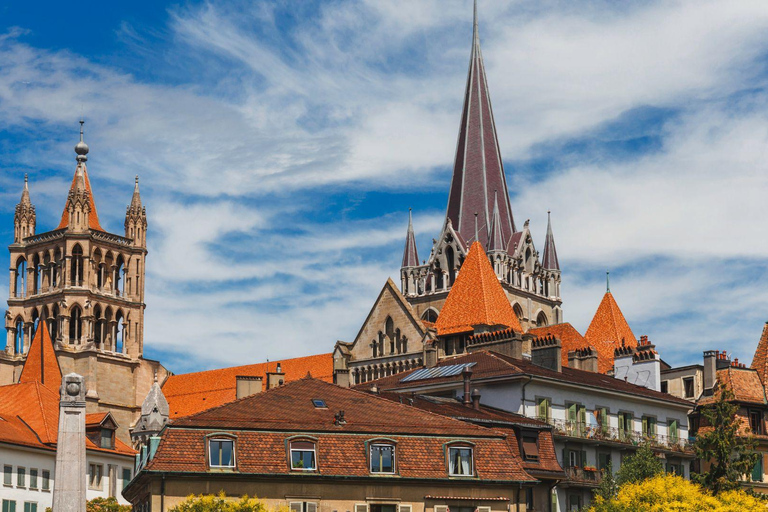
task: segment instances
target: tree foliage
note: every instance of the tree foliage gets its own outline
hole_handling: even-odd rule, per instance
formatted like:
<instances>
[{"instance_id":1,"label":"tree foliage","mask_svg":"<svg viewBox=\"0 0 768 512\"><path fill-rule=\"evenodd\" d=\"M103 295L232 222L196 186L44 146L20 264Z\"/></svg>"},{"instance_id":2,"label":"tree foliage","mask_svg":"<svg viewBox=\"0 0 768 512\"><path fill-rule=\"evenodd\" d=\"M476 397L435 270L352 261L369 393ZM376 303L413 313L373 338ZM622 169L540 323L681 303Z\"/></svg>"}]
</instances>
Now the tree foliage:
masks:
<instances>
[{"instance_id":1,"label":"tree foliage","mask_svg":"<svg viewBox=\"0 0 768 512\"><path fill-rule=\"evenodd\" d=\"M623 485L613 499L607 500L600 496L596 496L588 512L681 512L686 511L709 512L736 512L768 510L768 505L743 491L739 490L725 491L715 496L702 487L675 475L667 474L642 481Z\"/></svg>"},{"instance_id":2,"label":"tree foliage","mask_svg":"<svg viewBox=\"0 0 768 512\"><path fill-rule=\"evenodd\" d=\"M170 509L170 512L269 512L269 510L262 501L254 497L243 496L239 498L228 498L222 490L218 495L189 495L185 501Z\"/></svg>"},{"instance_id":3,"label":"tree foliage","mask_svg":"<svg viewBox=\"0 0 768 512\"><path fill-rule=\"evenodd\" d=\"M636 452L625 459L616 475L616 482L618 486L622 486L628 483L635 483L664 474L664 467L663 463L654 453L650 447L646 445L641 445Z\"/></svg>"},{"instance_id":4,"label":"tree foliage","mask_svg":"<svg viewBox=\"0 0 768 512\"><path fill-rule=\"evenodd\" d=\"M602 478L598 488L594 490L594 495L602 497L606 501L613 499L618 494L619 487L614 474L611 461L609 462L607 467L602 470Z\"/></svg>"},{"instance_id":5,"label":"tree foliage","mask_svg":"<svg viewBox=\"0 0 768 512\"><path fill-rule=\"evenodd\" d=\"M724 491L738 489L741 477L749 475L757 463L759 455L754 452L756 443L753 437L743 435L739 432L740 423L737 417L738 406L732 403L733 395L730 391L725 389L720 391L716 402L701 408L701 414L709 428L703 428L699 430L694 446L697 458L703 462L709 461L710 465L707 471L692 475L692 479L717 494Z\"/></svg>"},{"instance_id":6,"label":"tree foliage","mask_svg":"<svg viewBox=\"0 0 768 512\"><path fill-rule=\"evenodd\" d=\"M130 512L133 508L129 505L120 505L115 497L104 498L100 498L95 498L86 502L86 512ZM45 512L52 512L52 507L46 507Z\"/></svg>"}]
</instances>

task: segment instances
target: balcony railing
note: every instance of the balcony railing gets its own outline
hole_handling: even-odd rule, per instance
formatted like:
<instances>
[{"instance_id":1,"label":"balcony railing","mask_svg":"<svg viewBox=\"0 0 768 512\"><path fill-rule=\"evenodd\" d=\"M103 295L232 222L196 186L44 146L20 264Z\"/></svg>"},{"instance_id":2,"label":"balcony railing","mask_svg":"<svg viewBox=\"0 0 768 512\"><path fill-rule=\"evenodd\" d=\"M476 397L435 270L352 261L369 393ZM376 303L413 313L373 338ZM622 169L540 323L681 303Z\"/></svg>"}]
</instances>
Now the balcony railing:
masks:
<instances>
[{"instance_id":1,"label":"balcony railing","mask_svg":"<svg viewBox=\"0 0 768 512\"><path fill-rule=\"evenodd\" d=\"M580 483L598 485L602 480L602 471L595 469L586 469L582 467L566 467L565 470L569 481Z\"/></svg>"},{"instance_id":2,"label":"balcony railing","mask_svg":"<svg viewBox=\"0 0 768 512\"><path fill-rule=\"evenodd\" d=\"M617 442L634 445L648 444L653 448L670 450L682 452L691 452L692 448L688 440L679 437L660 435L645 435L640 432L624 430L612 427L585 424L580 422L552 419L546 421L555 427L555 435L573 437L588 440Z\"/></svg>"}]
</instances>

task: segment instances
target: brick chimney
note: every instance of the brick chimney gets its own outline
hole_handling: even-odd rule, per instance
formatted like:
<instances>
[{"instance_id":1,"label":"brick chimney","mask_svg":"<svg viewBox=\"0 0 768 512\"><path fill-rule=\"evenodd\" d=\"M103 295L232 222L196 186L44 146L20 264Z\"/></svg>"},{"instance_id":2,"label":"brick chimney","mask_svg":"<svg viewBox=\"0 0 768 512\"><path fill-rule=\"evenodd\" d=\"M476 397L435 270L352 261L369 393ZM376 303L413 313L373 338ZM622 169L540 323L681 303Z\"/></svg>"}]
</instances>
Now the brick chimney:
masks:
<instances>
[{"instance_id":1,"label":"brick chimney","mask_svg":"<svg viewBox=\"0 0 768 512\"><path fill-rule=\"evenodd\" d=\"M238 399L257 394L262 391L262 376L236 376L236 398Z\"/></svg>"},{"instance_id":2,"label":"brick chimney","mask_svg":"<svg viewBox=\"0 0 768 512\"><path fill-rule=\"evenodd\" d=\"M561 353L562 349L561 341L557 338L548 334L547 336L537 338L531 341L531 360L533 364L558 372L562 371Z\"/></svg>"},{"instance_id":3,"label":"brick chimney","mask_svg":"<svg viewBox=\"0 0 768 512\"><path fill-rule=\"evenodd\" d=\"M267 372L267 389L272 389L279 386L283 385L285 381L285 374L282 369L281 364L282 363L278 363L274 372Z\"/></svg>"}]
</instances>

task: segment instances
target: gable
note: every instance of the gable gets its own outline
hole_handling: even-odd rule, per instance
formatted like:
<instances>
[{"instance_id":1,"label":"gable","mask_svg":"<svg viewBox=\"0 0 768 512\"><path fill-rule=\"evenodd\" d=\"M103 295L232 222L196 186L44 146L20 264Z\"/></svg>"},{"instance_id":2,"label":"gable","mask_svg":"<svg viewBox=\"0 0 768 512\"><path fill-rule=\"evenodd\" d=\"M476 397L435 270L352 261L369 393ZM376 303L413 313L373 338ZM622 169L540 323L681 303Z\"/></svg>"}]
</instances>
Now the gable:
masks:
<instances>
[{"instance_id":1,"label":"gable","mask_svg":"<svg viewBox=\"0 0 768 512\"><path fill-rule=\"evenodd\" d=\"M388 279L365 320L354 341L349 348L352 360L369 359L373 357L372 345L374 341L378 341L380 334L386 335L387 327L387 318L391 319L392 330L408 340L408 353L421 352L422 348L422 340L426 332L426 328L418 317L416 313L402 295L392 280Z\"/></svg>"}]
</instances>

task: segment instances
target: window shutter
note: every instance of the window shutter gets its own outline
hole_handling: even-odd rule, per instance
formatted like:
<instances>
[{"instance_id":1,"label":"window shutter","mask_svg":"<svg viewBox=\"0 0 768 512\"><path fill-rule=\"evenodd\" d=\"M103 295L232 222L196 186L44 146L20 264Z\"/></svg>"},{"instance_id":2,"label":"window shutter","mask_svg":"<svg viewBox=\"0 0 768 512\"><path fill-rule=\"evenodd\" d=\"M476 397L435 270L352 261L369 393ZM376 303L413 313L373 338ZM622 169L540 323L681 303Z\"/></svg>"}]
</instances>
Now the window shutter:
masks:
<instances>
[{"instance_id":1,"label":"window shutter","mask_svg":"<svg viewBox=\"0 0 768 512\"><path fill-rule=\"evenodd\" d=\"M356 504L355 507L355 512L368 512L368 505L366 504Z\"/></svg>"},{"instance_id":2,"label":"window shutter","mask_svg":"<svg viewBox=\"0 0 768 512\"><path fill-rule=\"evenodd\" d=\"M539 407L538 414L539 418L543 420L546 420L546 400L544 399L540 399L539 403Z\"/></svg>"},{"instance_id":3,"label":"window shutter","mask_svg":"<svg viewBox=\"0 0 768 512\"><path fill-rule=\"evenodd\" d=\"M304 512L317 512L317 503L313 502L307 502L306 505L306 511Z\"/></svg>"},{"instance_id":4,"label":"window shutter","mask_svg":"<svg viewBox=\"0 0 768 512\"><path fill-rule=\"evenodd\" d=\"M601 425L604 429L608 427L608 412L607 408L601 408L600 413L600 417Z\"/></svg>"},{"instance_id":5,"label":"window shutter","mask_svg":"<svg viewBox=\"0 0 768 512\"><path fill-rule=\"evenodd\" d=\"M588 465L587 460L587 452L583 450L581 452L581 466L584 467Z\"/></svg>"},{"instance_id":6,"label":"window shutter","mask_svg":"<svg viewBox=\"0 0 768 512\"><path fill-rule=\"evenodd\" d=\"M648 435L648 419L647 417L643 417L642 420L642 432L644 435Z\"/></svg>"},{"instance_id":7,"label":"window shutter","mask_svg":"<svg viewBox=\"0 0 768 512\"><path fill-rule=\"evenodd\" d=\"M568 407L568 417L569 421L574 422L576 421L576 404L570 404Z\"/></svg>"}]
</instances>

